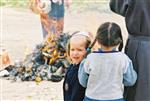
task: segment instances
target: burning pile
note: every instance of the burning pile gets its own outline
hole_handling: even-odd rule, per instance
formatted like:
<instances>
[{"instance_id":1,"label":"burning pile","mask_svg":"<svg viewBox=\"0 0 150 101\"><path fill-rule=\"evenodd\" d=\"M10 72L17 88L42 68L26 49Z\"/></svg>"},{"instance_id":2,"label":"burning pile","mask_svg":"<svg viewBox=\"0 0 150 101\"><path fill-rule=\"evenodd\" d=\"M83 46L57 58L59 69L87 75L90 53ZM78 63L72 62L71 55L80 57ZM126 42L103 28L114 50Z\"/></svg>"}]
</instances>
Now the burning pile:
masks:
<instances>
[{"instance_id":1,"label":"burning pile","mask_svg":"<svg viewBox=\"0 0 150 101\"><path fill-rule=\"evenodd\" d=\"M67 40L68 40L70 36L67 34L63 34L56 40L50 40L46 42L40 44L36 46L32 53L26 56L25 60L20 62L18 61L17 63L16 61L14 65L9 65L9 66L4 69L6 70L1 71L0 74L5 71L9 73L3 73L5 74L1 76L6 76L9 78L14 78L12 79L16 81L16 80L29 81L47 80L55 82L57 82L61 81L65 74L67 68L69 64L66 58L66 48Z\"/></svg>"}]
</instances>

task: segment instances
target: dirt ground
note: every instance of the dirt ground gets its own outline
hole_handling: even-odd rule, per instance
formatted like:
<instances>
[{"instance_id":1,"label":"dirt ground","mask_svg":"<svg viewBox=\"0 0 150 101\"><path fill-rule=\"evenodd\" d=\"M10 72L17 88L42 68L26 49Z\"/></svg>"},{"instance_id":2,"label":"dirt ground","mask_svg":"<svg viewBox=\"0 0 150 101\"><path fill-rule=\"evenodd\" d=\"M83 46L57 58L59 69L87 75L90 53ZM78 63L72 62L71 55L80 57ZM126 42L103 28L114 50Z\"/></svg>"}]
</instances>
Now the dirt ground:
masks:
<instances>
[{"instance_id":1,"label":"dirt ground","mask_svg":"<svg viewBox=\"0 0 150 101\"><path fill-rule=\"evenodd\" d=\"M1 27L1 39L0 48L4 48L8 51L11 61L12 65L14 61L19 60L23 60L25 56L25 52L28 51L32 51L35 45L41 42L42 42L42 32L40 24L40 20L38 15L36 15L29 10L25 9L15 9L5 7L1 9L1 17L0 21L2 26ZM36 100L45 101L52 101L50 100L58 101L62 101L63 97L62 88L63 79L61 82L57 83L52 82L48 81L44 81L42 82L38 85L37 86L35 82L20 82L22 81L14 82L10 81L12 80L7 80L3 78L0 78L0 101L26 101L31 100L38 101ZM66 11L65 16L65 23L64 32L69 32L70 34L75 31L91 31L94 35L97 29L100 24L106 21L112 21L118 23L121 27L123 31L124 39L126 39L127 35L126 29L125 28L124 19L120 16L116 15L109 11L107 12L100 12L92 11L82 12L78 11L76 12L72 12Z\"/></svg>"}]
</instances>

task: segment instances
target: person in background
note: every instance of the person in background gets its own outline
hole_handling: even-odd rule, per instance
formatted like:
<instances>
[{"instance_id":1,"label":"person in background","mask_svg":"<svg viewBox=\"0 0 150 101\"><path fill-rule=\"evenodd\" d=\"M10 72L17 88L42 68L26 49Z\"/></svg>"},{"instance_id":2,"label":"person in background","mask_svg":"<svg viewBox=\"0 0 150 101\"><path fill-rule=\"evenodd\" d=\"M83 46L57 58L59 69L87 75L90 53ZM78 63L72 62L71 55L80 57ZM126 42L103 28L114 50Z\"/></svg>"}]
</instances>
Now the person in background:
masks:
<instances>
[{"instance_id":1,"label":"person in background","mask_svg":"<svg viewBox=\"0 0 150 101\"><path fill-rule=\"evenodd\" d=\"M43 39L50 38L53 40L54 39L58 40L56 39L63 33L64 21L65 6L65 4L67 8L68 8L71 2L71 0L30 0L31 4L30 5L31 10L36 13L39 14L40 14L40 18L42 27Z\"/></svg>"},{"instance_id":2,"label":"person in background","mask_svg":"<svg viewBox=\"0 0 150 101\"><path fill-rule=\"evenodd\" d=\"M134 69L135 69L138 75L138 77L137 81L135 85L131 87L125 87L125 91L124 96L125 94L126 101L150 101L150 59L150 17L150 0L110 0L110 9L114 12L124 17L125 17L126 26L128 31L128 38L125 49L126 54L130 57L133 62Z\"/></svg>"},{"instance_id":3,"label":"person in background","mask_svg":"<svg viewBox=\"0 0 150 101\"><path fill-rule=\"evenodd\" d=\"M85 59L80 65L79 71L78 75L80 84L84 87L86 87L86 91L84 101L125 101L123 97L123 93L124 89L123 84L129 86L134 85L136 81L137 77L137 75L133 68L132 63L132 62L128 57L127 55L122 52L121 51L123 46L123 42L120 28L116 23L110 22L104 22L98 29L96 37L96 40L101 47L98 51L94 51L88 55Z\"/></svg>"},{"instance_id":4,"label":"person in background","mask_svg":"<svg viewBox=\"0 0 150 101\"><path fill-rule=\"evenodd\" d=\"M79 84L78 75L78 71L80 63L86 56L86 50L89 46L91 42L89 33L87 32L78 32L74 34L73 34L70 39L68 43L68 51L67 49L69 59L71 63L71 64L68 69L65 77L63 85L63 89L64 101L83 101L85 93L85 88L83 87Z\"/></svg>"}]
</instances>

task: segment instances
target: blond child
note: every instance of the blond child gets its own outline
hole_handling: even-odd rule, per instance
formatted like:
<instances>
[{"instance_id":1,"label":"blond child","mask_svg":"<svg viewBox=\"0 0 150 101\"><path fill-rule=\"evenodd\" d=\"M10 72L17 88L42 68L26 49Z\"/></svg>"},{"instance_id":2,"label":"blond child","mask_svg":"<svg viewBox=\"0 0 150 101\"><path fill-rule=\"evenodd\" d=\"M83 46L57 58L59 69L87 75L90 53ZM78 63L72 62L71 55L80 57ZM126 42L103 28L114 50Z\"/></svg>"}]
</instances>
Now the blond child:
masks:
<instances>
[{"instance_id":1,"label":"blond child","mask_svg":"<svg viewBox=\"0 0 150 101\"><path fill-rule=\"evenodd\" d=\"M89 46L91 41L90 42L90 37L88 32L78 32L74 34L73 34L70 39L68 43L68 54L71 64L67 71L63 85L63 89L64 101L83 101L85 93L85 88L83 87L79 84L78 75L78 71L80 63L85 57L86 55L86 50Z\"/></svg>"}]
</instances>

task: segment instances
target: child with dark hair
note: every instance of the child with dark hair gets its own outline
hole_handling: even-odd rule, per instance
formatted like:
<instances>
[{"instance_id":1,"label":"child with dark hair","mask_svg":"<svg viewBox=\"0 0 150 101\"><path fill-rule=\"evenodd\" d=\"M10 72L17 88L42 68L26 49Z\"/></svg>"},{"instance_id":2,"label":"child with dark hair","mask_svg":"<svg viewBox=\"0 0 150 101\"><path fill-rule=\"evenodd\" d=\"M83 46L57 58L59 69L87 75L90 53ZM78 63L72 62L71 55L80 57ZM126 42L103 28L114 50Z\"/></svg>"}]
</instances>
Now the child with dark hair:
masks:
<instances>
[{"instance_id":1,"label":"child with dark hair","mask_svg":"<svg viewBox=\"0 0 150 101\"><path fill-rule=\"evenodd\" d=\"M89 54L85 60L80 64L79 73L78 75L80 84L84 87L87 87L86 90L84 101L124 101L123 94L124 88L123 84L129 86L133 85L136 81L137 76L135 71L133 69L132 62L128 57L128 56L121 52L122 46L123 46L123 42L120 28L117 24L109 22L106 22L99 27L97 32L96 39L95 39L101 47L98 51L95 51ZM119 52L117 48L117 47L119 46Z\"/></svg>"}]
</instances>

